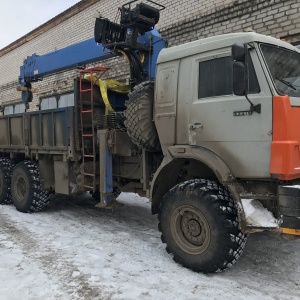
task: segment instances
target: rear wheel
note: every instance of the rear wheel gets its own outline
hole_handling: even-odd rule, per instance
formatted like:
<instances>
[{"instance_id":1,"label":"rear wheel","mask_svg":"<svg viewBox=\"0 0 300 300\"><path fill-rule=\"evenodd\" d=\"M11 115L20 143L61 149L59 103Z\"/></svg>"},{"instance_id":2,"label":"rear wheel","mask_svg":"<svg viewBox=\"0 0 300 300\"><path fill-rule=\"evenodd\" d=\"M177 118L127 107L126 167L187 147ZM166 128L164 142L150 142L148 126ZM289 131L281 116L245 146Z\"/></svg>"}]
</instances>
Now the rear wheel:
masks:
<instances>
[{"instance_id":1,"label":"rear wheel","mask_svg":"<svg viewBox=\"0 0 300 300\"><path fill-rule=\"evenodd\" d=\"M8 204L12 203L11 190L11 178L13 165L10 159L6 158L0 158L0 204Z\"/></svg>"},{"instance_id":2,"label":"rear wheel","mask_svg":"<svg viewBox=\"0 0 300 300\"><path fill-rule=\"evenodd\" d=\"M48 193L42 190L39 177L39 170L37 165L35 162L27 161L23 161L16 166L13 171L11 183L12 200L17 210L27 213L37 212L43 210L47 205L49 201L49 197Z\"/></svg>"},{"instance_id":3,"label":"rear wheel","mask_svg":"<svg viewBox=\"0 0 300 300\"><path fill-rule=\"evenodd\" d=\"M204 180L190 180L179 184L172 189L165 195L160 207L159 216L159 228L162 233L162 241L167 244L167 252L174 254L174 260L186 267L198 272L209 273L221 271L233 265L242 253L246 240L246 236L240 231L236 210L231 196L227 190L216 182Z\"/></svg>"}]
</instances>

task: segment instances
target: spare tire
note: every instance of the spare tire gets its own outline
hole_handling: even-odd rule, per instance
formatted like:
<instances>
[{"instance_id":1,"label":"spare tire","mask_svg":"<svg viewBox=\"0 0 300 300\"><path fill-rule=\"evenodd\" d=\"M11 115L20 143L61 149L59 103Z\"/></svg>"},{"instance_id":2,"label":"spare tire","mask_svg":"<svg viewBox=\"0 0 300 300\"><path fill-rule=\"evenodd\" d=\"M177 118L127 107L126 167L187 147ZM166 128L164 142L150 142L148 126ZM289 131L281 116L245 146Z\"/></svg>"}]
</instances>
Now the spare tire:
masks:
<instances>
[{"instance_id":1,"label":"spare tire","mask_svg":"<svg viewBox=\"0 0 300 300\"><path fill-rule=\"evenodd\" d=\"M154 81L146 81L135 86L132 92L128 94L128 99L125 104L126 105L125 116L125 125L127 129L128 134L132 140L138 147L147 151L160 151L160 144L158 136L155 125L153 119L153 112L154 90Z\"/></svg>"}]
</instances>

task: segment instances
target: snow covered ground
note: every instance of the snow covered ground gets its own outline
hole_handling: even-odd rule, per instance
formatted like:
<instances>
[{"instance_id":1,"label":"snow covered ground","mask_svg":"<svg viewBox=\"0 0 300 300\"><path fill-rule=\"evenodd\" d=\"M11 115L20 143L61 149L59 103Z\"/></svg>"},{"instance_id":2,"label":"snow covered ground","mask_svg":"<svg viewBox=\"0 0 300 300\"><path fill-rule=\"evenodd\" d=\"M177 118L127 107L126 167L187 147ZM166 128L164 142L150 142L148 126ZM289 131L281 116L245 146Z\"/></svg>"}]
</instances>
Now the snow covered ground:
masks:
<instances>
[{"instance_id":1,"label":"snow covered ground","mask_svg":"<svg viewBox=\"0 0 300 300\"><path fill-rule=\"evenodd\" d=\"M272 233L258 233L250 236L243 254L236 265L223 273L210 275L197 274L176 264L166 252L160 240L156 217L151 215L148 199L141 198L134 194L121 194L118 200L125 203L124 207L109 211L94 208L95 201L87 195L79 197L55 197L45 212L34 214L24 214L17 212L13 206L0 206L0 300L77 299L285 299L300 299L300 240L291 240Z\"/></svg>"}]
</instances>

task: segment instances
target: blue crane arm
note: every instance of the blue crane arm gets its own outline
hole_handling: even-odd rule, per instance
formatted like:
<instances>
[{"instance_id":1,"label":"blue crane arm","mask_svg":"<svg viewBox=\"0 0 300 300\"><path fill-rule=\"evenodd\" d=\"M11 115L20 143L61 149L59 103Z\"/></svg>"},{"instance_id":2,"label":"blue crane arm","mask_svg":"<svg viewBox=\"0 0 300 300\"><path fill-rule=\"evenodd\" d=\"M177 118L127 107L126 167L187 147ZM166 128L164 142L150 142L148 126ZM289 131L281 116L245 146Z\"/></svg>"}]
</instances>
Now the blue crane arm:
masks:
<instances>
[{"instance_id":1,"label":"blue crane arm","mask_svg":"<svg viewBox=\"0 0 300 300\"><path fill-rule=\"evenodd\" d=\"M33 54L25 59L23 64L20 68L19 82L21 86L22 98L26 104L32 101L32 88L31 83L43 79L43 77L61 71L77 67L82 67L87 64L104 60L119 55L123 55L127 58L130 68L130 81L131 87L146 80L151 80L155 79L156 64L158 57L160 51L167 46L167 42L163 39L155 28L160 16L160 11L165 7L151 0L147 0L151 5L143 3L138 3L133 9L132 4L138 1L133 0L123 5L120 9L120 24L114 23L104 18L96 18L94 33L94 38L42 55ZM151 6L156 4L159 8Z\"/></svg>"},{"instance_id":2,"label":"blue crane arm","mask_svg":"<svg viewBox=\"0 0 300 300\"><path fill-rule=\"evenodd\" d=\"M87 64L107 59L118 55L118 50L111 50L104 48L102 44L96 44L94 38L92 38L85 41L42 55L33 54L25 59L23 64L20 68L19 84L24 85L26 83L41 80L44 76L68 69L79 67L83 67ZM152 48L150 53L146 54L142 65L143 65L144 72L148 74L149 79L155 79L155 67L159 52L166 47L166 43L164 39L162 39L159 33L156 29L151 30L138 37L138 43L144 46Z\"/></svg>"},{"instance_id":3,"label":"blue crane arm","mask_svg":"<svg viewBox=\"0 0 300 300\"><path fill-rule=\"evenodd\" d=\"M33 54L25 59L20 69L19 83L23 85L27 82L32 82L40 80L45 76L51 74L61 71L77 67L83 67L87 64L106 59L114 56L117 54L107 49L105 49L100 45L96 45L94 38L92 38L85 41L42 55Z\"/></svg>"}]
</instances>

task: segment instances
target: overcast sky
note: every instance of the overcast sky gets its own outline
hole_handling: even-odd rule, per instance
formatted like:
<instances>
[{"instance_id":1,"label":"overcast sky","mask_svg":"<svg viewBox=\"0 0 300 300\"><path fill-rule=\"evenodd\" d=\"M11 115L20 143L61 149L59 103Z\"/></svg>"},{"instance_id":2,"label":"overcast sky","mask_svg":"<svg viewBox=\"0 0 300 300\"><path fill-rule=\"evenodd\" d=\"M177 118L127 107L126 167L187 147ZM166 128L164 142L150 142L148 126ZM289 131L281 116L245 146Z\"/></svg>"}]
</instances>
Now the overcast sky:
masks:
<instances>
[{"instance_id":1,"label":"overcast sky","mask_svg":"<svg viewBox=\"0 0 300 300\"><path fill-rule=\"evenodd\" d=\"M8 45L16 40L57 15L80 1L81 0L26 0L28 1L20 0L0 0L0 49Z\"/></svg>"}]
</instances>

